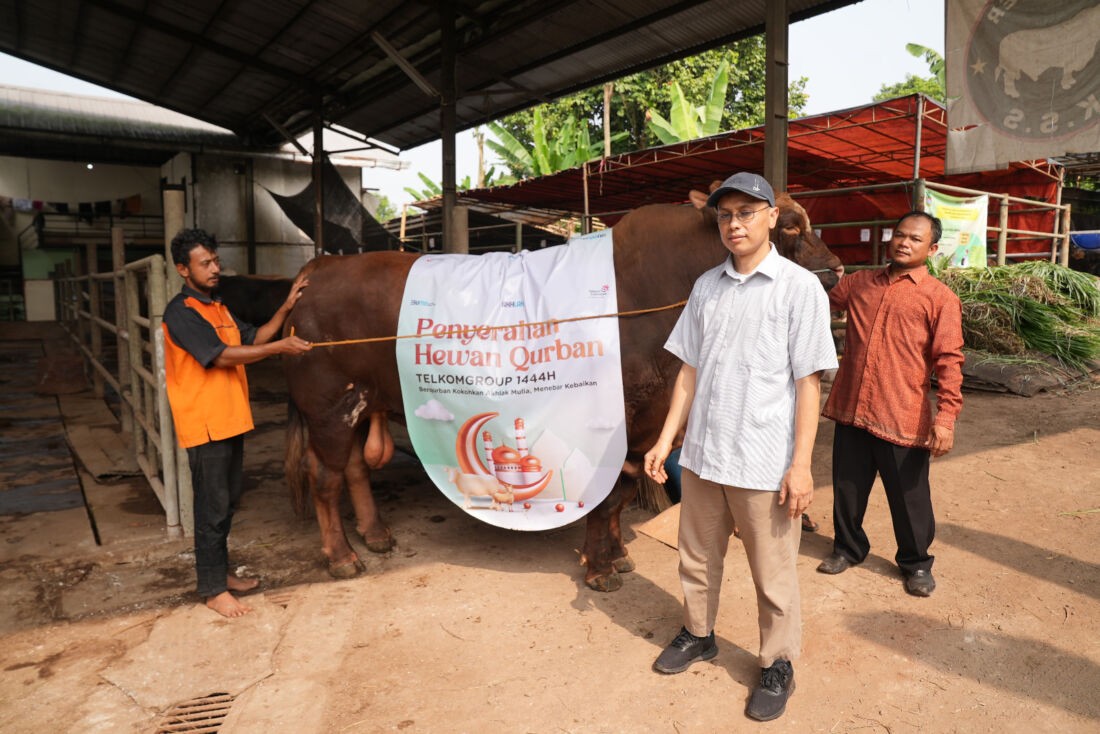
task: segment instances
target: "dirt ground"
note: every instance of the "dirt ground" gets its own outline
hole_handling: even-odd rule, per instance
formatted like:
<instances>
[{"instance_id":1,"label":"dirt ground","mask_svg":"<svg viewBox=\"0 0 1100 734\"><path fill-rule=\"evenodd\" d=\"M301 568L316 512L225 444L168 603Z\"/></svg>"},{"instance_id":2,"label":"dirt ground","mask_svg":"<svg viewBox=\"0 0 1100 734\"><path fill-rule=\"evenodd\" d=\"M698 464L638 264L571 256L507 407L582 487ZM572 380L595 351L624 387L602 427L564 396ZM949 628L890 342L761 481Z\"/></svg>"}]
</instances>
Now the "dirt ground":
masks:
<instances>
[{"instance_id":1,"label":"dirt ground","mask_svg":"<svg viewBox=\"0 0 1100 734\"><path fill-rule=\"evenodd\" d=\"M376 475L376 494L399 544L389 555L371 555L356 541L367 571L353 580L331 581L322 566L315 523L292 517L281 471L284 401L277 365L250 367L258 430L246 440L247 491L230 539L234 564L263 578L251 615L230 622L198 604L188 542L165 539L151 493L138 479L123 478L105 488L84 486L86 496L117 496L115 503L92 502L100 541L90 538L84 509L1 517L0 575L5 601L0 612L0 732L155 732L173 705L213 694L222 732L659 732L770 731L783 732L1097 732L1100 727L1100 391L1083 387L1029 398L968 392L953 454L932 464L937 592L928 600L907 596L892 560L895 548L884 495L874 492L866 525L873 547L867 562L834 578L813 570L831 548L830 423L822 421L815 458L817 534L804 534L799 564L804 620L803 657L795 663L797 689L783 718L768 724L751 723L742 714L749 690L758 680L755 600L741 544L731 542L717 628L719 656L676 676L659 676L649 666L681 624L676 550L633 530L652 515L634 507L624 515L624 532L637 567L617 593L601 594L586 588L578 561L584 523L549 532L525 534L492 528L464 514L428 484L408 457ZM17 415L21 405L5 397L5 415Z\"/></svg>"}]
</instances>

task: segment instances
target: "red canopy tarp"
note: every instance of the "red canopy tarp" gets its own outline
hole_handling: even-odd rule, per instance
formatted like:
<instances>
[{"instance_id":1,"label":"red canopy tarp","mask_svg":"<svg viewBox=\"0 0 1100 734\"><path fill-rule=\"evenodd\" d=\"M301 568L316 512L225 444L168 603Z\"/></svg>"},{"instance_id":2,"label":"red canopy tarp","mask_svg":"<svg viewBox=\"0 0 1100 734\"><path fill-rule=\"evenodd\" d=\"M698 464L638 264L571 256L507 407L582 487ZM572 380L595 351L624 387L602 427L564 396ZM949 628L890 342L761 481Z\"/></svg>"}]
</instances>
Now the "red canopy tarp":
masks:
<instances>
[{"instance_id":1,"label":"red canopy tarp","mask_svg":"<svg viewBox=\"0 0 1100 734\"><path fill-rule=\"evenodd\" d=\"M917 94L846 110L791 120L789 124L788 173L790 193L908 182L895 188L799 197L814 224L895 219L911 209L913 178L1056 204L1060 176L1058 166L1040 161L1013 164L1009 169L958 176L944 176L947 125L944 107L932 99ZM765 127L761 126L591 161L584 166L520 182L514 185L461 192L459 197L511 207L550 209L577 214L585 213L585 190L587 186L588 211L610 224L623 212L650 203L682 203L692 188L706 191L710 183L740 170L763 171ZM871 245L860 241L860 227L825 229L821 236L847 264L870 261ZM1052 231L1055 215L1049 211L1011 213L1009 228L1034 231ZM1050 240L1010 241L1009 252L1049 252ZM991 204L990 226L998 226L997 205Z\"/></svg>"}]
</instances>

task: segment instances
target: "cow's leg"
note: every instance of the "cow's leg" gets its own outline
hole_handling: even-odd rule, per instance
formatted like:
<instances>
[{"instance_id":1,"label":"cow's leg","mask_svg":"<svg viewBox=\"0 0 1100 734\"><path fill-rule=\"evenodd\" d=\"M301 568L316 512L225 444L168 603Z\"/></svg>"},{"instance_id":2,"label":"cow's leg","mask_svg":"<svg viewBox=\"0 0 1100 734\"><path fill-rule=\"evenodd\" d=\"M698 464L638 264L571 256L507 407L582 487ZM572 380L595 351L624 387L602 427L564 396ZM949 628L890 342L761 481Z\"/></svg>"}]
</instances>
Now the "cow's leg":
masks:
<instances>
[{"instance_id":1,"label":"cow's leg","mask_svg":"<svg viewBox=\"0 0 1100 734\"><path fill-rule=\"evenodd\" d=\"M621 513L635 497L638 491L638 484L636 479L621 477L615 490L620 496L611 510L609 518L609 534L610 538L613 568L620 573L632 572L635 568L635 563L629 556L622 539L620 519Z\"/></svg>"},{"instance_id":2,"label":"cow's leg","mask_svg":"<svg viewBox=\"0 0 1100 734\"><path fill-rule=\"evenodd\" d=\"M632 481L620 478L611 492L587 517L586 539L581 561L587 568L585 580L589 587L598 591L615 591L622 587L622 580L619 572L633 570L633 564L622 543L618 515L638 490Z\"/></svg>"},{"instance_id":3,"label":"cow's leg","mask_svg":"<svg viewBox=\"0 0 1100 734\"><path fill-rule=\"evenodd\" d=\"M313 497L322 540L322 551L328 559L329 574L337 578L351 578L364 569L362 564L350 546L344 533L339 507L344 478L341 472L333 471L324 465L318 457L312 445L307 448L307 458L311 493Z\"/></svg>"},{"instance_id":4,"label":"cow's leg","mask_svg":"<svg viewBox=\"0 0 1100 734\"><path fill-rule=\"evenodd\" d=\"M376 553L384 553L390 551L396 544L389 529L382 519L372 494L368 469L363 452L353 449L349 454L349 458L344 473L357 521L356 530L362 537L369 551Z\"/></svg>"}]
</instances>

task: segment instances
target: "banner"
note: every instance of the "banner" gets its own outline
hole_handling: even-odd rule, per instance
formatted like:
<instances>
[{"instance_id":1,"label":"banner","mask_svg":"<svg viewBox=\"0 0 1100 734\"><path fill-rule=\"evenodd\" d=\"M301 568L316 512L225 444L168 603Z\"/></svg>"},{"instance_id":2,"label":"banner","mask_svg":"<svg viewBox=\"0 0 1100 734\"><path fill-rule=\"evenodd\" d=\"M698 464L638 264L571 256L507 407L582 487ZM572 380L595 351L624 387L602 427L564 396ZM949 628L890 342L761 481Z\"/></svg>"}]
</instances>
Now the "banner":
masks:
<instances>
[{"instance_id":1,"label":"banner","mask_svg":"<svg viewBox=\"0 0 1100 734\"><path fill-rule=\"evenodd\" d=\"M416 261L407 279L397 333L418 336L397 341L397 357L410 439L427 473L446 496L479 520L510 529L539 530L562 526L585 515L608 495L621 471L626 454L626 433L617 318L613 316L560 323L566 319L617 313L611 229L554 248L510 254L424 256Z\"/></svg>"},{"instance_id":2,"label":"banner","mask_svg":"<svg viewBox=\"0 0 1100 734\"><path fill-rule=\"evenodd\" d=\"M946 57L948 132L946 174L954 174L1005 168L1010 162L1100 151L1100 0L947 0L946 33Z\"/></svg>"},{"instance_id":3,"label":"banner","mask_svg":"<svg viewBox=\"0 0 1100 734\"><path fill-rule=\"evenodd\" d=\"M987 246L988 195L961 197L951 196L926 188L924 211L941 220L942 232L937 253L934 257L947 261L948 266L961 267L981 267L987 264Z\"/></svg>"}]
</instances>

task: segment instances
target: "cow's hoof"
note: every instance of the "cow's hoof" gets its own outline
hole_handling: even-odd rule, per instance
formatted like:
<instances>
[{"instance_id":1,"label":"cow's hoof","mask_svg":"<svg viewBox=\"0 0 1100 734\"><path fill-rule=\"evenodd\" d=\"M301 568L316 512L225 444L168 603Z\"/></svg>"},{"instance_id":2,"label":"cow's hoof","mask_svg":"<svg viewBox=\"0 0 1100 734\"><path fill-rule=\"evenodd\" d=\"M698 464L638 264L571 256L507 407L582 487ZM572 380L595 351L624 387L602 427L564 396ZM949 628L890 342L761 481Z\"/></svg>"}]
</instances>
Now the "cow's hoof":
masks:
<instances>
[{"instance_id":1,"label":"cow's hoof","mask_svg":"<svg viewBox=\"0 0 1100 734\"><path fill-rule=\"evenodd\" d=\"M381 554L389 552L396 546L396 542L388 528L386 528L384 536L380 538L368 538L364 533L360 533L367 548L371 553Z\"/></svg>"},{"instance_id":2,"label":"cow's hoof","mask_svg":"<svg viewBox=\"0 0 1100 734\"><path fill-rule=\"evenodd\" d=\"M609 574L600 575L590 578L586 578L586 583L591 589L602 592L611 592L619 590L623 584L622 579L618 572L613 572Z\"/></svg>"},{"instance_id":3,"label":"cow's hoof","mask_svg":"<svg viewBox=\"0 0 1100 734\"><path fill-rule=\"evenodd\" d=\"M353 560L337 564L330 563L328 569L331 576L337 579L345 579L352 578L356 576L365 569L364 564L356 558Z\"/></svg>"},{"instance_id":4,"label":"cow's hoof","mask_svg":"<svg viewBox=\"0 0 1100 734\"><path fill-rule=\"evenodd\" d=\"M365 545L370 552L380 554L386 553L390 551L396 546L396 541L391 537L389 536L380 540L368 540L364 538Z\"/></svg>"},{"instance_id":5,"label":"cow's hoof","mask_svg":"<svg viewBox=\"0 0 1100 734\"><path fill-rule=\"evenodd\" d=\"M611 562L615 571L621 573L626 573L634 571L636 567L635 563L631 557L627 556L624 556Z\"/></svg>"}]
</instances>

